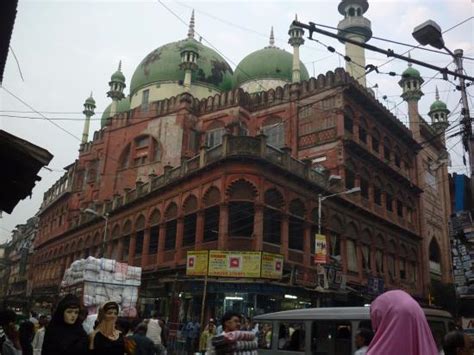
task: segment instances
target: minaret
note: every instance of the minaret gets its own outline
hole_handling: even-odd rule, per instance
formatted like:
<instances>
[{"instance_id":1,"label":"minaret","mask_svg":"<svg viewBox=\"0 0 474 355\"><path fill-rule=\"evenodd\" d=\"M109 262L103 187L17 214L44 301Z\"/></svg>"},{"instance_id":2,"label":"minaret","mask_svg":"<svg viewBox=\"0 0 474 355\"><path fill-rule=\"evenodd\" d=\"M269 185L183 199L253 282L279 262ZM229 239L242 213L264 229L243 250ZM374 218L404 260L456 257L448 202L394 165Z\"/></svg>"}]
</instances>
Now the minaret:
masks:
<instances>
[{"instance_id":1,"label":"minaret","mask_svg":"<svg viewBox=\"0 0 474 355\"><path fill-rule=\"evenodd\" d=\"M404 90L401 96L408 104L408 113L410 129L413 133L415 139L420 139L420 121L418 107L418 103L423 95L421 88L421 86L424 81L420 75L419 71L413 68L410 62L407 69L402 73L402 78L399 82L400 87Z\"/></svg>"},{"instance_id":2,"label":"minaret","mask_svg":"<svg viewBox=\"0 0 474 355\"><path fill-rule=\"evenodd\" d=\"M117 110L117 105L118 101L122 100L125 96L123 92L126 86L125 81L125 77L121 70L121 60L117 70L111 77L111 81L109 83L110 89L107 93L108 98L109 97L113 99L110 111L110 117L112 117L116 114Z\"/></svg>"},{"instance_id":3,"label":"minaret","mask_svg":"<svg viewBox=\"0 0 474 355\"><path fill-rule=\"evenodd\" d=\"M348 39L351 39L363 43L368 42L372 36L371 26L371 22L362 15L367 11L369 5L367 0L343 0L339 3L338 10L340 14L344 15L344 19L339 22L338 27L338 34ZM361 85L366 86L365 69L366 64L365 57L365 51L362 47L349 43L345 42L346 54L352 60L346 62L346 71L357 80Z\"/></svg>"},{"instance_id":4,"label":"minaret","mask_svg":"<svg viewBox=\"0 0 474 355\"><path fill-rule=\"evenodd\" d=\"M293 53L292 76L292 83L296 83L300 82L300 62L299 47L305 43L303 38L304 32L302 28L297 27L292 24L289 29L289 32L290 38L288 42L293 48ZM295 15L295 21L297 21L297 15Z\"/></svg>"},{"instance_id":5,"label":"minaret","mask_svg":"<svg viewBox=\"0 0 474 355\"><path fill-rule=\"evenodd\" d=\"M446 104L440 100L439 94L438 87L436 87L436 99L434 103L430 106L430 110L428 114L431 119L431 124L434 129L439 133L444 132L448 128L449 124L448 120L448 116L450 112L447 108Z\"/></svg>"},{"instance_id":6,"label":"minaret","mask_svg":"<svg viewBox=\"0 0 474 355\"><path fill-rule=\"evenodd\" d=\"M92 96L92 92L91 91L90 97L86 99L85 103L84 104L84 109L83 114L85 115L85 119L83 132L82 137L81 144L84 144L88 142L89 129L90 123L90 118L95 114L94 109L96 108L95 101Z\"/></svg>"},{"instance_id":7,"label":"minaret","mask_svg":"<svg viewBox=\"0 0 474 355\"><path fill-rule=\"evenodd\" d=\"M185 73L184 81L183 84L185 92L189 92L191 87L192 72L198 68L197 61L199 57L197 43L194 38L195 31L194 30L194 26L195 22L194 17L194 9L192 13L188 33L188 38L184 42L184 44L181 48L181 62L180 67Z\"/></svg>"}]
</instances>

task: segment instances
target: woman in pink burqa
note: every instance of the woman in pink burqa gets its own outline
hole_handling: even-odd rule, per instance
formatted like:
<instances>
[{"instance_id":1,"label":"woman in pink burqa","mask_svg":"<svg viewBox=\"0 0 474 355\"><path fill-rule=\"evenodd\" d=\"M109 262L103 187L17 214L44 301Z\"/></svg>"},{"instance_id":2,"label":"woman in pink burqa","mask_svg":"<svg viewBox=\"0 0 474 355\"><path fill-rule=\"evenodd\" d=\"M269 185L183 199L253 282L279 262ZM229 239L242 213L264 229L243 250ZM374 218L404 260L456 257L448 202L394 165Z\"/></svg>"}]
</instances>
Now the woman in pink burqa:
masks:
<instances>
[{"instance_id":1,"label":"woman in pink burqa","mask_svg":"<svg viewBox=\"0 0 474 355\"><path fill-rule=\"evenodd\" d=\"M418 304L410 295L403 291L399 290L395 290L386 292L378 297L371 305L371 320L375 335L368 348L367 355L438 355L439 353L426 319L424 312Z\"/></svg>"}]
</instances>

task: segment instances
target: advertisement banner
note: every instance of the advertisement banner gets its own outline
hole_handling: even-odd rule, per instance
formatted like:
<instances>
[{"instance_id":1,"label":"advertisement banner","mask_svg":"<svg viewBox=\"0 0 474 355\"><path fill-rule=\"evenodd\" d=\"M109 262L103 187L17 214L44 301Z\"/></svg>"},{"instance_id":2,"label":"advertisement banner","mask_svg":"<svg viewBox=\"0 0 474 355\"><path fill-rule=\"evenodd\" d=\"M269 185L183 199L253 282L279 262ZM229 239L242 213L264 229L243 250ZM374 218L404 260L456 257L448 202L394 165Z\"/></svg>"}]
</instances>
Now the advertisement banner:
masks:
<instances>
[{"instance_id":1,"label":"advertisement banner","mask_svg":"<svg viewBox=\"0 0 474 355\"><path fill-rule=\"evenodd\" d=\"M283 255L270 253L262 252L261 271L261 277L271 279L281 279L283 272L283 264L284 260Z\"/></svg>"},{"instance_id":2,"label":"advertisement banner","mask_svg":"<svg viewBox=\"0 0 474 355\"><path fill-rule=\"evenodd\" d=\"M315 263L320 264L326 264L327 262L327 243L326 236L324 235L319 234L315 234L315 255L314 259Z\"/></svg>"},{"instance_id":3,"label":"advertisement banner","mask_svg":"<svg viewBox=\"0 0 474 355\"><path fill-rule=\"evenodd\" d=\"M224 277L238 277L259 278L261 269L261 252L230 251L225 251L211 250L209 253L209 276Z\"/></svg>"},{"instance_id":4,"label":"advertisement banner","mask_svg":"<svg viewBox=\"0 0 474 355\"><path fill-rule=\"evenodd\" d=\"M205 251L187 251L186 276L204 276L207 274L208 268L209 253L206 249Z\"/></svg>"}]
</instances>

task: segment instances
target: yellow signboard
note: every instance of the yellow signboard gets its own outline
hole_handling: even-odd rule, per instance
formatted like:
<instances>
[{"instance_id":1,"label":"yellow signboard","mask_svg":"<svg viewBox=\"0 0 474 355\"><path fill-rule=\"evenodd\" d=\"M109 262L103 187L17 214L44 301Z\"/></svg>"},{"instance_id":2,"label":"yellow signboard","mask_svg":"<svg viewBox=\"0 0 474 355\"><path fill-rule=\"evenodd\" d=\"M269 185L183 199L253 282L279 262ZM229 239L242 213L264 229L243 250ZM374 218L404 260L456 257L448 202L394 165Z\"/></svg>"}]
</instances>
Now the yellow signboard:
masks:
<instances>
[{"instance_id":1,"label":"yellow signboard","mask_svg":"<svg viewBox=\"0 0 474 355\"><path fill-rule=\"evenodd\" d=\"M319 264L323 264L327 263L327 243L326 236L324 235L319 234L315 234L315 258L314 256L315 263Z\"/></svg>"},{"instance_id":2,"label":"yellow signboard","mask_svg":"<svg viewBox=\"0 0 474 355\"><path fill-rule=\"evenodd\" d=\"M203 251L187 251L186 276L206 276L208 269L209 252L207 250Z\"/></svg>"},{"instance_id":3,"label":"yellow signboard","mask_svg":"<svg viewBox=\"0 0 474 355\"><path fill-rule=\"evenodd\" d=\"M209 253L209 276L224 277L238 277L259 278L261 269L261 252L231 251L225 251L211 250Z\"/></svg>"},{"instance_id":4,"label":"yellow signboard","mask_svg":"<svg viewBox=\"0 0 474 355\"><path fill-rule=\"evenodd\" d=\"M283 255L263 252L262 254L261 275L262 278L277 279L281 279L283 271L283 264L284 260Z\"/></svg>"}]
</instances>

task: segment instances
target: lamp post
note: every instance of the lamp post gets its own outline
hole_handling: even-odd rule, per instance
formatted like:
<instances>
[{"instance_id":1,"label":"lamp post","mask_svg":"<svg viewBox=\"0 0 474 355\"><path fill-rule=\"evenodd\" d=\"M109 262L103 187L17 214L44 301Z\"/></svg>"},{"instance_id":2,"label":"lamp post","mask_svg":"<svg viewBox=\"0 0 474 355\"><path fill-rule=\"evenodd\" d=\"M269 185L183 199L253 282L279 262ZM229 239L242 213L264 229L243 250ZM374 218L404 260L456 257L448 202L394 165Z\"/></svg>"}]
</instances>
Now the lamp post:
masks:
<instances>
[{"instance_id":1,"label":"lamp post","mask_svg":"<svg viewBox=\"0 0 474 355\"><path fill-rule=\"evenodd\" d=\"M318 194L318 234L321 234L321 221L322 213L321 209L323 201L330 198L341 195L345 195L359 192L361 191L360 187L355 187L348 190L333 194L324 196L322 194Z\"/></svg>"},{"instance_id":2,"label":"lamp post","mask_svg":"<svg viewBox=\"0 0 474 355\"><path fill-rule=\"evenodd\" d=\"M453 52L446 47L442 34L441 28L434 20L429 20L414 28L412 35L422 46L430 45L436 48L445 50L453 57L456 68L456 72L459 76L459 88L461 92L461 99L463 106L462 113L463 117L464 131L463 141L465 149L469 155L469 161L471 173L471 186L474 192L474 179L472 179L474 175L474 143L472 127L472 120L470 116L465 81L463 76L463 67L462 63L463 51L462 49L457 49Z\"/></svg>"},{"instance_id":3,"label":"lamp post","mask_svg":"<svg viewBox=\"0 0 474 355\"><path fill-rule=\"evenodd\" d=\"M105 224L104 231L103 240L100 255L100 257L104 257L105 253L105 248L107 232L108 222L108 214L103 215L92 209L88 208L84 209L83 212L87 213L92 214L105 220Z\"/></svg>"}]
</instances>

